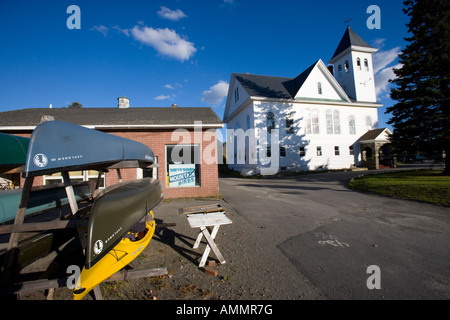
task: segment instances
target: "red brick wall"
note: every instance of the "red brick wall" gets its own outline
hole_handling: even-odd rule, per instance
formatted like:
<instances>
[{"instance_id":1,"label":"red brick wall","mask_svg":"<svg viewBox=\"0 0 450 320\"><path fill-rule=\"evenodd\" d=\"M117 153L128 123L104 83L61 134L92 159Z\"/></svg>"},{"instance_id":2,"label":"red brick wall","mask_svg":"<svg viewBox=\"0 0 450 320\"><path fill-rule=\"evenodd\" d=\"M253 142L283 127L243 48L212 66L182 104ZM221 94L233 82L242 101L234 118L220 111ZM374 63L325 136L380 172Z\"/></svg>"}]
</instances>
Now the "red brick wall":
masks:
<instances>
[{"instance_id":1,"label":"red brick wall","mask_svg":"<svg viewBox=\"0 0 450 320\"><path fill-rule=\"evenodd\" d=\"M140 142L150 147L158 159L159 166L158 171L158 180L161 181L166 198L203 197L219 196L218 177L218 166L216 161L208 163L204 161L203 156L208 155L217 155L217 138L215 130L205 131L196 133L192 130L188 132L186 129L183 138L177 140L175 135L172 139L173 130L164 131L160 130L151 131L145 130L132 130L127 131L123 130L105 130L105 132ZM166 156L166 145L174 145L178 143L189 144L202 144L202 162L200 170L201 176L200 187L186 187L168 188L167 183ZM137 169L121 169L122 181L133 180L137 178ZM118 176L116 170L110 170L106 175L106 186L112 185L119 182ZM42 185L43 181L43 177L36 177L33 185ZM12 133L14 134L26 137L30 137L31 133ZM24 178L21 178L21 187L23 187Z\"/></svg>"},{"instance_id":2,"label":"red brick wall","mask_svg":"<svg viewBox=\"0 0 450 320\"><path fill-rule=\"evenodd\" d=\"M105 132L140 142L150 147L153 151L158 160L159 165L158 170L158 180L160 180L163 186L163 191L166 195L166 198L197 197L207 197L219 195L218 178L218 169L217 162L209 164L202 160L200 171L201 174L200 187L183 187L171 188L167 187L166 147L166 145L174 145L180 142L183 143L198 144L202 144L202 155L209 154L215 155L217 151L212 151L212 146L216 146L216 133L211 131L204 131L197 137L193 131L186 132L182 139L177 139L176 135L172 138L172 130L168 131L135 131L107 131ZM136 179L137 169L122 169L122 181ZM106 177L107 186L118 182L117 172L110 171Z\"/></svg>"}]
</instances>

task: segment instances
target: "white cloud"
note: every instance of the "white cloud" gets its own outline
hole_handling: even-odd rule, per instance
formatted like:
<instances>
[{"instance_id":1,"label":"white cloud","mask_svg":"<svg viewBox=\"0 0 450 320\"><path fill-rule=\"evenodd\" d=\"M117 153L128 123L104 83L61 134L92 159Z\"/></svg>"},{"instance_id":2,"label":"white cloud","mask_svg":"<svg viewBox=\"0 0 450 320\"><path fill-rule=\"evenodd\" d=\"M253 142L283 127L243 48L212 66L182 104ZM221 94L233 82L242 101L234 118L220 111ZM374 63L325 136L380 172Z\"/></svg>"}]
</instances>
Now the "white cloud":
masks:
<instances>
[{"instance_id":1,"label":"white cloud","mask_svg":"<svg viewBox=\"0 0 450 320\"><path fill-rule=\"evenodd\" d=\"M374 73L376 73L383 69L395 60L401 52L401 47L396 47L386 51L380 51L376 52L373 56L373 61Z\"/></svg>"},{"instance_id":2,"label":"white cloud","mask_svg":"<svg viewBox=\"0 0 450 320\"><path fill-rule=\"evenodd\" d=\"M166 19L173 21L178 21L179 19L187 17L186 14L179 9L175 10L172 10L166 7L162 6L161 8L160 6L160 11L158 11L158 15L163 18Z\"/></svg>"},{"instance_id":3,"label":"white cloud","mask_svg":"<svg viewBox=\"0 0 450 320\"><path fill-rule=\"evenodd\" d=\"M154 98L156 100L171 100L176 96L174 95L160 95Z\"/></svg>"},{"instance_id":4,"label":"white cloud","mask_svg":"<svg viewBox=\"0 0 450 320\"><path fill-rule=\"evenodd\" d=\"M99 31L101 33L106 37L108 33L108 28L105 26L101 25L99 26L95 26L90 29L91 30Z\"/></svg>"},{"instance_id":5,"label":"white cloud","mask_svg":"<svg viewBox=\"0 0 450 320\"><path fill-rule=\"evenodd\" d=\"M190 42L184 39L173 30L167 28L163 29L154 29L150 27L143 27L135 26L131 31L132 37L142 43L152 47L159 53L162 55L168 56L182 61L182 62L191 58L197 50L192 42Z\"/></svg>"},{"instance_id":6,"label":"white cloud","mask_svg":"<svg viewBox=\"0 0 450 320\"><path fill-rule=\"evenodd\" d=\"M164 87L168 89L174 89L174 87L172 85L168 84L167 83Z\"/></svg>"},{"instance_id":7,"label":"white cloud","mask_svg":"<svg viewBox=\"0 0 450 320\"><path fill-rule=\"evenodd\" d=\"M207 104L212 105L217 105L222 102L225 97L227 96L228 92L229 85L227 82L223 81L219 81L218 83L210 87L210 89L208 90L203 91L201 101Z\"/></svg>"},{"instance_id":8,"label":"white cloud","mask_svg":"<svg viewBox=\"0 0 450 320\"><path fill-rule=\"evenodd\" d=\"M376 88L376 94L380 99L383 94L389 97L389 80L392 80L396 78L393 68L397 69L401 67L401 64L397 64L392 67L392 63L397 60L398 56L401 52L401 47L396 47L389 50L381 51L376 52L373 56L373 65L375 78ZM383 39L380 39L379 43L384 44Z\"/></svg>"},{"instance_id":9,"label":"white cloud","mask_svg":"<svg viewBox=\"0 0 450 320\"><path fill-rule=\"evenodd\" d=\"M379 96L386 92L389 96L389 94L388 90L389 80L392 80L396 78L396 76L393 69L398 69L402 67L401 63L391 67L384 68L375 75L376 86L375 91L376 89L376 95Z\"/></svg>"},{"instance_id":10,"label":"white cloud","mask_svg":"<svg viewBox=\"0 0 450 320\"><path fill-rule=\"evenodd\" d=\"M123 29L116 25L117 26L115 26L112 28L116 30L121 33L122 33L128 37L129 37L130 34L129 33L130 30L125 28L126 29Z\"/></svg>"}]
</instances>

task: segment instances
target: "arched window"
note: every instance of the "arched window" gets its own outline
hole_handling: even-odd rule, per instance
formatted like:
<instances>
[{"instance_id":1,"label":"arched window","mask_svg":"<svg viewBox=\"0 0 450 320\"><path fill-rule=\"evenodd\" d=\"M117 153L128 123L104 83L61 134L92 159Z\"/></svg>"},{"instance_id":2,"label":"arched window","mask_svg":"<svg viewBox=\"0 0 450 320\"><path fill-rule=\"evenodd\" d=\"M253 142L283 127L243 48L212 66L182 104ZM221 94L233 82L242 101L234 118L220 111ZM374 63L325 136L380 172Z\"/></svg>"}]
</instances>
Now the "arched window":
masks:
<instances>
[{"instance_id":1,"label":"arched window","mask_svg":"<svg viewBox=\"0 0 450 320\"><path fill-rule=\"evenodd\" d=\"M308 109L304 111L305 130L305 134L318 134L320 133L319 128L319 115L317 110L313 110L311 113Z\"/></svg>"},{"instance_id":2,"label":"arched window","mask_svg":"<svg viewBox=\"0 0 450 320\"><path fill-rule=\"evenodd\" d=\"M273 112L268 112L267 115L267 130L270 135L271 131L275 129L275 118Z\"/></svg>"},{"instance_id":3,"label":"arched window","mask_svg":"<svg viewBox=\"0 0 450 320\"><path fill-rule=\"evenodd\" d=\"M331 110L327 110L326 113L326 118L327 130L327 134L333 134L333 119Z\"/></svg>"},{"instance_id":4,"label":"arched window","mask_svg":"<svg viewBox=\"0 0 450 320\"><path fill-rule=\"evenodd\" d=\"M339 134L341 133L340 128L340 117L338 109L333 112L334 128L334 134Z\"/></svg>"},{"instance_id":5,"label":"arched window","mask_svg":"<svg viewBox=\"0 0 450 320\"><path fill-rule=\"evenodd\" d=\"M250 116L247 116L247 120L246 118L247 124L247 130L250 129Z\"/></svg>"},{"instance_id":6,"label":"arched window","mask_svg":"<svg viewBox=\"0 0 450 320\"><path fill-rule=\"evenodd\" d=\"M349 118L349 132L351 135L355 135L356 133L355 117L352 114Z\"/></svg>"},{"instance_id":7,"label":"arched window","mask_svg":"<svg viewBox=\"0 0 450 320\"><path fill-rule=\"evenodd\" d=\"M336 110L332 112L331 110L327 110L326 115L327 130L327 134L340 134L340 120L339 111Z\"/></svg>"},{"instance_id":8,"label":"arched window","mask_svg":"<svg viewBox=\"0 0 450 320\"><path fill-rule=\"evenodd\" d=\"M344 64L344 66L345 72L349 72L349 62L347 59Z\"/></svg>"},{"instance_id":9,"label":"arched window","mask_svg":"<svg viewBox=\"0 0 450 320\"><path fill-rule=\"evenodd\" d=\"M365 71L369 71L369 67L368 60L367 58L365 59L364 60L364 65Z\"/></svg>"},{"instance_id":10,"label":"arched window","mask_svg":"<svg viewBox=\"0 0 450 320\"><path fill-rule=\"evenodd\" d=\"M321 95L322 95L322 87L321 82L318 82L318 94Z\"/></svg>"},{"instance_id":11,"label":"arched window","mask_svg":"<svg viewBox=\"0 0 450 320\"><path fill-rule=\"evenodd\" d=\"M313 110L311 114L311 118L312 132L314 134L319 134L319 115L317 110Z\"/></svg>"},{"instance_id":12,"label":"arched window","mask_svg":"<svg viewBox=\"0 0 450 320\"><path fill-rule=\"evenodd\" d=\"M356 62L358 70L361 70L361 62L360 58L357 58Z\"/></svg>"}]
</instances>

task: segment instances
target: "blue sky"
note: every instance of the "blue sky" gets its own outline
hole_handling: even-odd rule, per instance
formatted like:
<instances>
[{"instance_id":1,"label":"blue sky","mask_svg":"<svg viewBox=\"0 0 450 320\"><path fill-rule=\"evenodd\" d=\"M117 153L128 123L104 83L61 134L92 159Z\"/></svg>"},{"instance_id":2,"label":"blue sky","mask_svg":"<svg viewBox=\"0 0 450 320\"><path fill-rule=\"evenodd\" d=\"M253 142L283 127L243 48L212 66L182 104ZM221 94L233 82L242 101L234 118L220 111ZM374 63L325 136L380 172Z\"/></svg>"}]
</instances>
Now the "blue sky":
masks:
<instances>
[{"instance_id":1,"label":"blue sky","mask_svg":"<svg viewBox=\"0 0 450 320\"><path fill-rule=\"evenodd\" d=\"M65 107L76 100L86 107L117 107L117 97L124 95L130 98L130 107L168 107L175 102L181 107L211 107L222 119L230 75L235 72L287 77L295 77L320 58L327 64L347 27L346 18L351 18L350 27L368 43L379 50L374 57L379 101L385 105L379 112L379 127L385 127L388 117L383 110L394 103L388 96L387 80L393 75L391 68L398 65L397 55L405 45L408 17L402 12L403 4L401 0L363 1L233 0L182 0L114 1L50 0L30 1L0 0L0 111L39 107ZM381 10L381 29L369 29L365 23L371 15L366 12L369 5L377 5ZM66 9L72 4L80 8L80 29L68 29L66 22L71 15Z\"/></svg>"}]
</instances>

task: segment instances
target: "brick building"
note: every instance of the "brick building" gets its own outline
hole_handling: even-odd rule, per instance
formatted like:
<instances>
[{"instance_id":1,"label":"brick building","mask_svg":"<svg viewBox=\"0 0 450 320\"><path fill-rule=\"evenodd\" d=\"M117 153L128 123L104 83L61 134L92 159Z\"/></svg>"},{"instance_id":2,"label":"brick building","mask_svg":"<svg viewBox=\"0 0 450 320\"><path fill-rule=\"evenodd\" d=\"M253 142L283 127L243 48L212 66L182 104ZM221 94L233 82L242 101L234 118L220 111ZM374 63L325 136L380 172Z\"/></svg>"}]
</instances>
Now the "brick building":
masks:
<instances>
[{"instance_id":1,"label":"brick building","mask_svg":"<svg viewBox=\"0 0 450 320\"><path fill-rule=\"evenodd\" d=\"M179 108L175 105L167 108L130 108L128 99L120 96L117 108L34 108L0 112L0 132L26 137L30 137L35 127L42 121L53 120L68 122L140 142L148 146L153 150L158 167L151 169L122 169L121 176L123 181L131 180L151 176L161 181L166 198L195 197L207 197L219 195L217 156L222 153L217 147L217 129L222 128L223 123L211 108ZM89 171L76 171L70 173L71 180L85 180L96 179L98 173ZM120 182L116 170L112 170L102 175L102 187L108 186ZM36 185L48 184L62 182L62 177L58 174L38 177L34 180ZM17 185L23 186L23 179L18 174L8 177Z\"/></svg>"}]
</instances>

